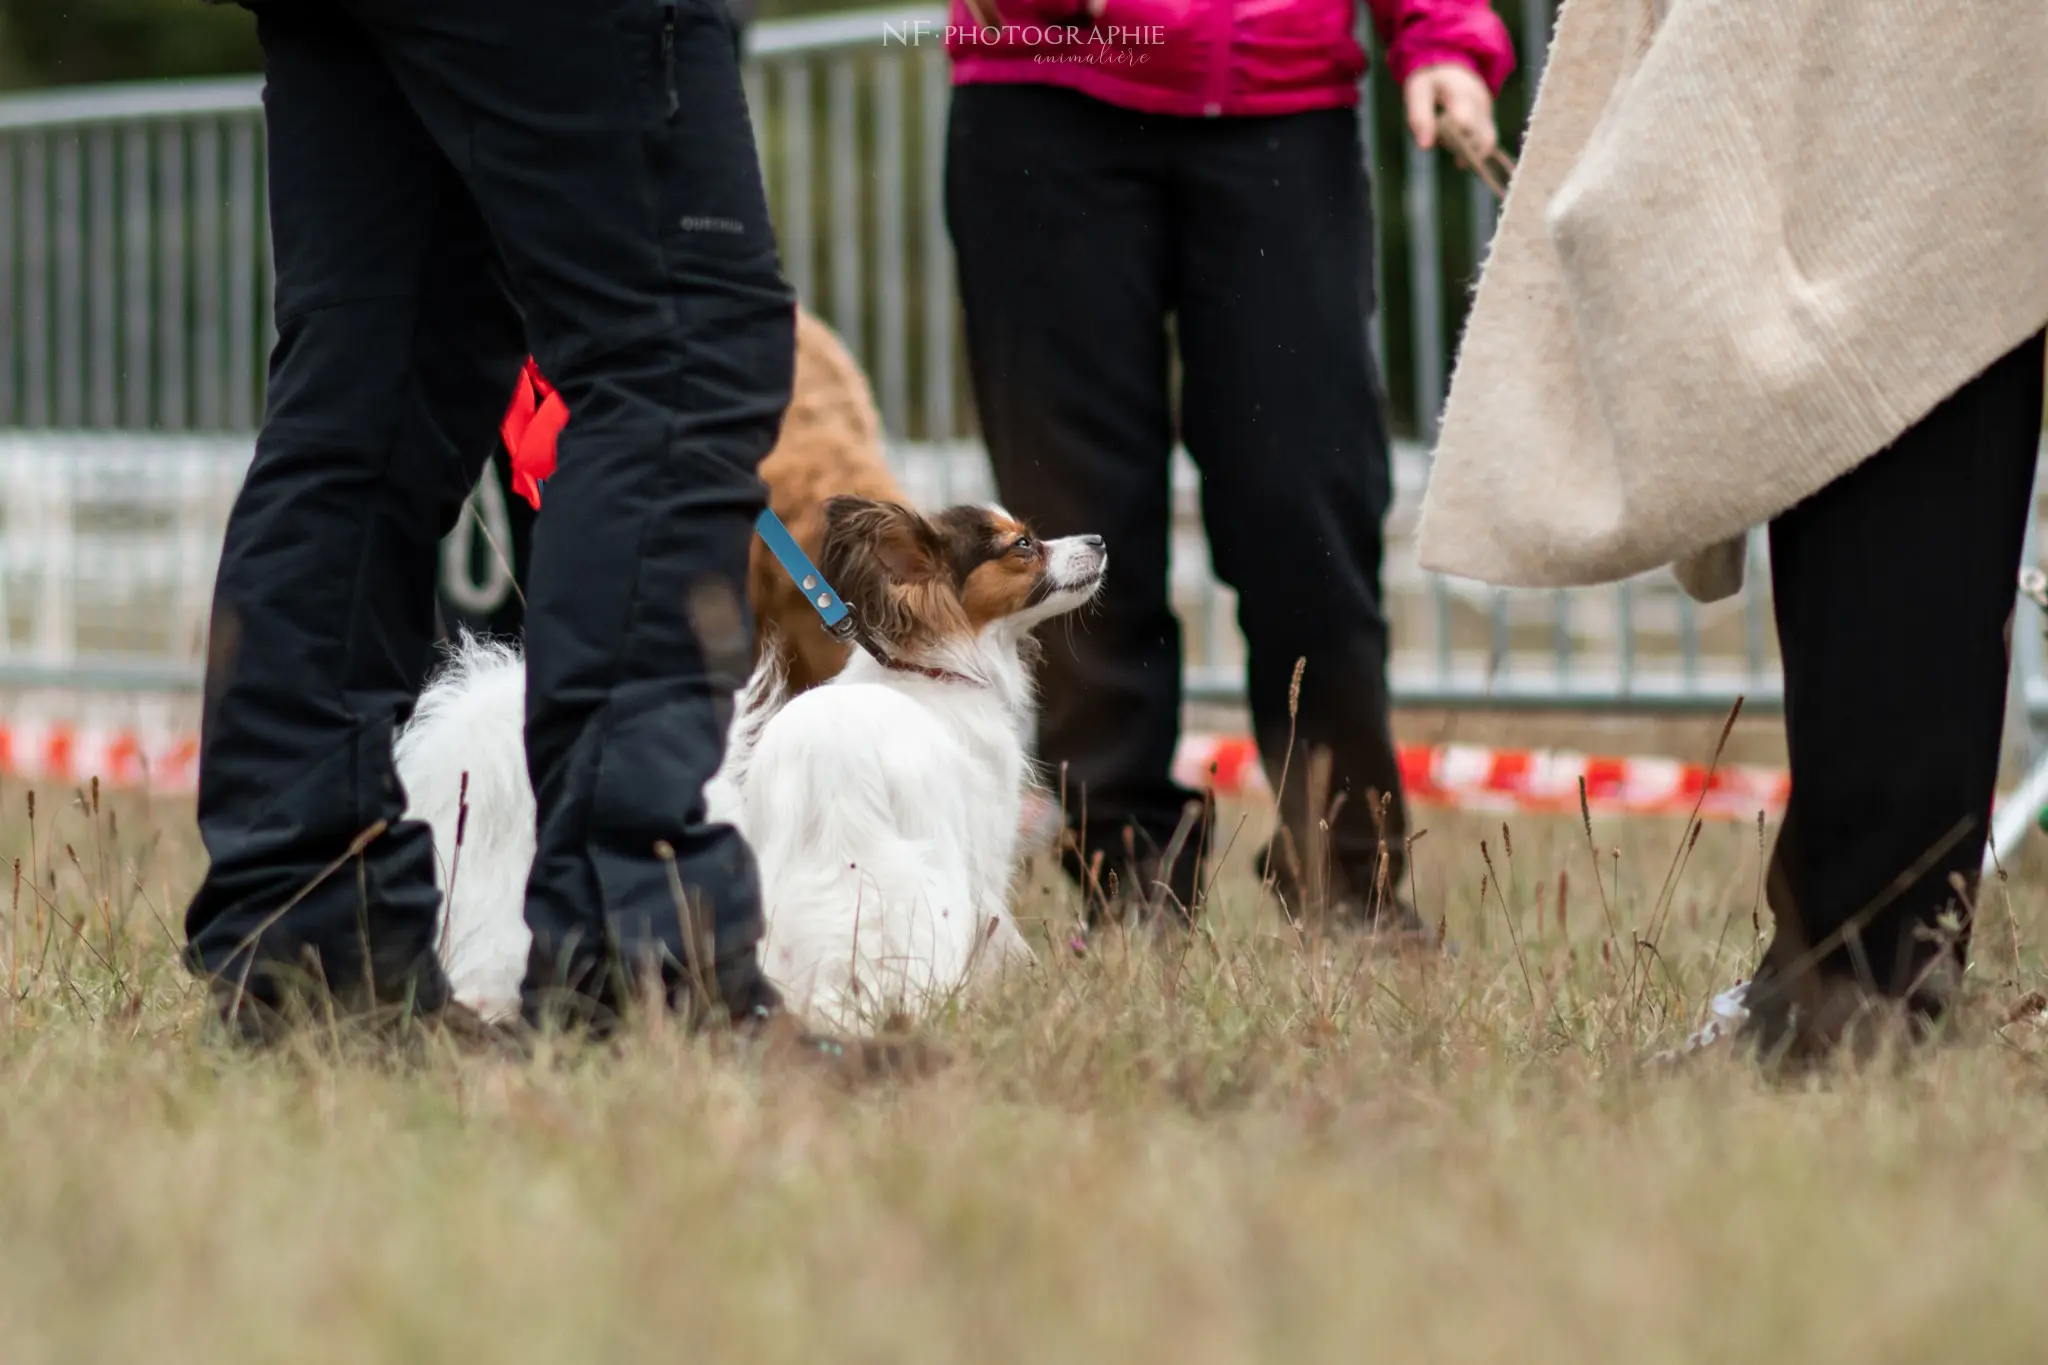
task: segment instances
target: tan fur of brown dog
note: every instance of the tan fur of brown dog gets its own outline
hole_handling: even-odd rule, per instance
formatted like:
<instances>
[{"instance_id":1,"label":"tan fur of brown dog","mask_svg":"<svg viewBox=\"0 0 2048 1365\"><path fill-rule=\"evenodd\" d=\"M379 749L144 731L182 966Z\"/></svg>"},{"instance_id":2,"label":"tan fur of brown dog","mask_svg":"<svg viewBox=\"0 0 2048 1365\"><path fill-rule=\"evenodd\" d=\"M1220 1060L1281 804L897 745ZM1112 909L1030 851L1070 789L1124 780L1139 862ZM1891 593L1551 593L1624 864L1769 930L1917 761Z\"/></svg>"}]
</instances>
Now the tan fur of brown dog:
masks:
<instances>
[{"instance_id":1,"label":"tan fur of brown dog","mask_svg":"<svg viewBox=\"0 0 2048 1365\"><path fill-rule=\"evenodd\" d=\"M870 385L853 357L830 326L799 308L793 396L776 444L759 469L769 487L770 505L815 564L822 557L826 530L824 504L834 495L849 495L897 503L908 501L883 456L881 422ZM829 679L844 666L849 648L827 636L812 605L757 536L750 551L749 592L761 641L773 638L784 657L791 695Z\"/></svg>"}]
</instances>

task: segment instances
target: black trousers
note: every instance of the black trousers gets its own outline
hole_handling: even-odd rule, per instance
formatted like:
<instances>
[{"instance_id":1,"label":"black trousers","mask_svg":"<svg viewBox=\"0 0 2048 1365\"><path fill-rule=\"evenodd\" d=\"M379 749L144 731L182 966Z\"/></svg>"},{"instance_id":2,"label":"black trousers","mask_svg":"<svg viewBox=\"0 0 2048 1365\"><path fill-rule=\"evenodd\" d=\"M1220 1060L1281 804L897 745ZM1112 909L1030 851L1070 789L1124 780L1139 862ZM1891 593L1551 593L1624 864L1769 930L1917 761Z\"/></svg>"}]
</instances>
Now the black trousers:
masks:
<instances>
[{"instance_id":1,"label":"black trousers","mask_svg":"<svg viewBox=\"0 0 2048 1365\"><path fill-rule=\"evenodd\" d=\"M535 934L526 1003L614 1004L620 972L658 971L680 991L687 936L657 843L669 844L699 926L712 926L732 990L757 980L758 890L750 855L736 832L706 823L702 787L717 765L753 638L744 586L751 522L766 498L757 472L789 399L795 302L779 271L727 15L719 0L595 0L569 8L539 0L293 0L257 7L264 52L278 335L257 456L231 517L217 584L202 734L199 819L212 865L187 914L190 963L224 988L272 1004L292 974L311 967L331 990L434 1007L447 991L433 957L438 906L430 831L405 819L391 748L430 658L437 545L476 479L529 345L573 411L527 571L528 758L540 815L526 914Z\"/></svg>"},{"instance_id":2,"label":"black trousers","mask_svg":"<svg viewBox=\"0 0 2048 1365\"><path fill-rule=\"evenodd\" d=\"M501 553L509 568L512 587L500 595L494 605L478 610L452 598L444 586L439 595L440 629L437 635L435 658L440 658L439 647L466 629L473 634L515 639L523 634L525 618L524 598L536 510L523 498L513 493L509 453L500 438L493 436L488 461L488 476L494 477L503 496L507 532L495 548L479 535L471 542L469 572L479 581L489 581ZM746 30L752 19L753 0L726 0L735 53L743 55Z\"/></svg>"},{"instance_id":3,"label":"black trousers","mask_svg":"<svg viewBox=\"0 0 2048 1365\"><path fill-rule=\"evenodd\" d=\"M1792 791L1773 854L1768 885L1776 932L1759 978L1789 979L1809 969L1859 978L1862 985L1896 997L1916 997L1942 952L1952 952L1958 968L1967 949L1970 897L1956 895L1954 877L1972 894L1984 854L2000 755L2016 585L2043 416L2043 340L2037 336L1986 370L1885 450L1775 520L1770 529L1773 586L1784 667ZM1941 934L1939 920L1951 911L1963 925L1961 936Z\"/></svg>"},{"instance_id":4,"label":"black trousers","mask_svg":"<svg viewBox=\"0 0 2048 1365\"><path fill-rule=\"evenodd\" d=\"M1405 817L1387 708L1387 626L1381 609L1382 524L1391 499L1388 441L1370 348L1372 224L1355 111L1340 109L1280 117L1199 120L1144 116L1052 87L970 86L955 89L949 132L945 204L958 262L974 393L1003 503L1048 534L1102 533L1112 564L1099 608L1048 642L1038 756L1064 783L1069 818L1084 854L1147 884L1191 794L1171 778L1182 704L1182 634L1169 602L1170 456L1177 433L1201 471L1202 514L1217 575L1238 592L1253 726L1270 780L1289 768L1282 808L1295 850L1312 848L1308 753L1329 751L1332 793L1343 792L1326 850L1333 895L1369 899L1382 843L1375 792L1390 798L1384 830L1393 886L1400 887ZM1290 681L1304 657L1293 761L1288 761ZM1192 857L1165 878L1185 899L1196 876ZM1171 390L1174 349L1180 362L1178 410Z\"/></svg>"}]
</instances>

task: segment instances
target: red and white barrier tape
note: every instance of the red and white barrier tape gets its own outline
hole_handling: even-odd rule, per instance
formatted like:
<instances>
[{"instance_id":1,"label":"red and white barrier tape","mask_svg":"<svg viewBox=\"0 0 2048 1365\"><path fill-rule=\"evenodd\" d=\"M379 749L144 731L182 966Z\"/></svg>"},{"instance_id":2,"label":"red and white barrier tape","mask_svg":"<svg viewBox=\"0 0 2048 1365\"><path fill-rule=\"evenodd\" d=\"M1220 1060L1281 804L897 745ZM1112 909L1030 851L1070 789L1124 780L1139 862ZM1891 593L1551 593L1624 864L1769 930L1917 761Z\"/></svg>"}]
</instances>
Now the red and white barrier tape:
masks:
<instances>
[{"instance_id":1,"label":"red and white barrier tape","mask_svg":"<svg viewBox=\"0 0 2048 1365\"><path fill-rule=\"evenodd\" d=\"M1658 758L1600 758L1571 753L1512 750L1453 744L1399 746L1399 759L1407 795L1416 804L1476 809L1575 812L1582 778L1592 808L1627 814L1687 814L1698 803L1703 816L1742 819L1781 812L1789 791L1789 776L1782 771L1725 765L1710 772L1702 765ZM0 723L0 774L17 780L79 786L96 776L109 788L145 788L162 794L190 794L196 785L198 744L194 734L138 728L79 725L63 721ZM1183 738L1176 758L1175 777L1192 788L1210 787L1223 797L1263 792L1268 785L1253 742L1244 736L1195 735Z\"/></svg>"},{"instance_id":2,"label":"red and white barrier tape","mask_svg":"<svg viewBox=\"0 0 2048 1365\"><path fill-rule=\"evenodd\" d=\"M1774 815L1782 811L1790 789L1789 773L1753 767L1722 765L1710 771L1703 765L1659 758L1609 758L1562 752L1513 750L1454 744L1399 746L1399 761L1407 797L1415 804L1486 810L1577 812L1582 779L1588 805L1603 812L1646 815L1689 814L1698 803L1702 817L1752 819L1761 811ZM1176 778L1184 784L1229 795L1266 790L1266 778L1250 738L1191 735L1182 741L1176 760Z\"/></svg>"},{"instance_id":3,"label":"red and white barrier tape","mask_svg":"<svg viewBox=\"0 0 2048 1365\"><path fill-rule=\"evenodd\" d=\"M0 776L61 786L80 786L96 777L109 789L144 788L162 794L190 794L196 787L198 745L196 735L129 727L83 726L61 720L0 723Z\"/></svg>"}]
</instances>

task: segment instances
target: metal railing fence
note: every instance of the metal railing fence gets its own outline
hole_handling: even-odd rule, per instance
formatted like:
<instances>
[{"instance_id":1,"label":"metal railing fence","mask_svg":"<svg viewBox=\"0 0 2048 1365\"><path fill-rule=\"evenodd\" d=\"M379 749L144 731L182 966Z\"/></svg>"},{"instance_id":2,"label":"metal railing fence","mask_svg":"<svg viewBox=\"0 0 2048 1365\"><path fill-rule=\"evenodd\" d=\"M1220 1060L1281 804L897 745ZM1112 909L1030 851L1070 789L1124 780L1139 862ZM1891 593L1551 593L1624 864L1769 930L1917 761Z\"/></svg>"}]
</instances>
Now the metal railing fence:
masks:
<instances>
[{"instance_id":1,"label":"metal railing fence","mask_svg":"<svg viewBox=\"0 0 2048 1365\"><path fill-rule=\"evenodd\" d=\"M219 530L258 421L272 330L260 83L240 79L66 91L0 100L0 684L165 689L194 687ZM1387 580L1396 698L1407 704L1719 712L1738 695L1768 711L1780 696L1762 538L1757 538L1749 590L1732 602L1696 607L1663 572L1607 589L1507 593L1421 574L1407 539L1468 290L1493 226L1494 203L1477 181L1407 141L1390 83L1367 75L1360 111L1373 168L1382 284L1374 334L1401 434ZM925 6L760 24L750 32L746 84L787 271L806 303L838 329L872 378L898 465L932 499L987 491L987 470L975 440L940 192L949 73L935 35L945 11ZM1176 598L1187 624L1190 695L1229 700L1242 690L1232 594L1213 579L1195 508L1195 474L1183 455L1177 462ZM1552 0L1502 0L1523 58L1500 107L1513 144L1548 42ZM2038 622L2023 604L2017 688L2027 714L2048 717Z\"/></svg>"}]
</instances>

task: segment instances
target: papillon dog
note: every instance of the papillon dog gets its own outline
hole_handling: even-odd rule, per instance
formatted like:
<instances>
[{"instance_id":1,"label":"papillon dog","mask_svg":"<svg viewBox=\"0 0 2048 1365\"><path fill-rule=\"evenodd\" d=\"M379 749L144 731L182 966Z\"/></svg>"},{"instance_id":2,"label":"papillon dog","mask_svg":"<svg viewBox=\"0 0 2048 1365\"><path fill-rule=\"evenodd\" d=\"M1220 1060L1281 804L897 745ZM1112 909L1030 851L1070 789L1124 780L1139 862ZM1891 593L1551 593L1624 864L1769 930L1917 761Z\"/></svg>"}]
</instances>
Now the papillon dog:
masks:
<instances>
[{"instance_id":1,"label":"papillon dog","mask_svg":"<svg viewBox=\"0 0 2048 1365\"><path fill-rule=\"evenodd\" d=\"M821 1027L863 1035L897 1017L919 1015L1034 955L1008 909L1011 885L1026 852L1026 801L1046 799L1028 756L1034 713L1032 629L1091 601L1106 573L1107 549L1095 535L1041 540L1001 509L963 506L926 516L900 503L842 496L826 501L820 569L853 609L866 643L827 684L791 696L779 650L767 649L739 697L723 763L705 790L709 819L737 827L757 856L765 912L760 962L791 1008ZM396 748L410 816L431 825L446 898L440 955L456 998L491 1019L516 1013L530 938L523 911L536 815L523 752L524 658L511 646L465 638L426 689Z\"/></svg>"}]
</instances>

